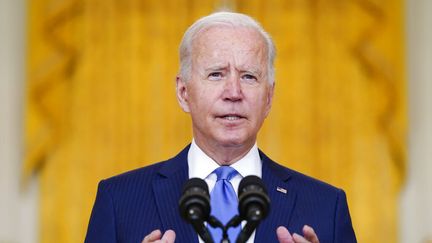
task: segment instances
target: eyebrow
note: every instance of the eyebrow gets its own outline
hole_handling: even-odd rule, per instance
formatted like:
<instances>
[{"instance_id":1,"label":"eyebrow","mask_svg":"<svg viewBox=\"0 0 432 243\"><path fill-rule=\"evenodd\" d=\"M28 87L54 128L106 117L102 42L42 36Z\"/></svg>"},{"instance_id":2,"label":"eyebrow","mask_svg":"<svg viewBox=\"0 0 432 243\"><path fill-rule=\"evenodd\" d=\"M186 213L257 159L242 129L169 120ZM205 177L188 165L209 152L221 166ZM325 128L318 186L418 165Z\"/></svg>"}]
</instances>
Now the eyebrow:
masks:
<instances>
[{"instance_id":1,"label":"eyebrow","mask_svg":"<svg viewBox=\"0 0 432 243\"><path fill-rule=\"evenodd\" d=\"M240 72L249 72L254 74L259 75L261 76L263 72L264 71L259 68L255 67L240 67L240 69L236 69Z\"/></svg>"},{"instance_id":2,"label":"eyebrow","mask_svg":"<svg viewBox=\"0 0 432 243\"><path fill-rule=\"evenodd\" d=\"M262 76L263 72L259 67L240 67L235 69L239 72L247 72L260 76ZM205 72L214 71L219 71L228 69L230 64L218 64L211 66L204 69Z\"/></svg>"},{"instance_id":3,"label":"eyebrow","mask_svg":"<svg viewBox=\"0 0 432 243\"><path fill-rule=\"evenodd\" d=\"M206 71L215 71L227 69L229 65L225 65L221 64L222 65L214 65L204 69Z\"/></svg>"}]
</instances>

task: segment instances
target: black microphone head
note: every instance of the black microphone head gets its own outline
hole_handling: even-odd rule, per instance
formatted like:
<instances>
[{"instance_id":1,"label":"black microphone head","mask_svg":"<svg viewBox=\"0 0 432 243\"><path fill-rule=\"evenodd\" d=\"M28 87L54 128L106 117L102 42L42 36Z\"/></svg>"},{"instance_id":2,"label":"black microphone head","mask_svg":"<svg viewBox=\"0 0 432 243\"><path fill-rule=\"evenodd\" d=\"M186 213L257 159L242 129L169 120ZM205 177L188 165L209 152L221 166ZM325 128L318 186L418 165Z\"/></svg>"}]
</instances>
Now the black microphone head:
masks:
<instances>
[{"instance_id":1,"label":"black microphone head","mask_svg":"<svg viewBox=\"0 0 432 243\"><path fill-rule=\"evenodd\" d=\"M205 181L199 178L190 178L183 186L182 195L179 201L179 210L182 217L189 222L196 221L205 221L209 218L210 212L210 200L208 187Z\"/></svg>"},{"instance_id":2,"label":"black microphone head","mask_svg":"<svg viewBox=\"0 0 432 243\"><path fill-rule=\"evenodd\" d=\"M262 179L257 176L253 175L249 175L249 176L244 177L241 181L239 185L239 192L238 190L239 197L242 192L244 192L250 190L249 186L256 186L252 189L261 190L267 194L267 191L263 181L262 180Z\"/></svg>"},{"instance_id":3,"label":"black microphone head","mask_svg":"<svg viewBox=\"0 0 432 243\"><path fill-rule=\"evenodd\" d=\"M208 194L210 194L207 192L209 192L207 183L202 179L198 178L192 178L187 181L186 182L183 186L182 193L183 194L188 190L192 188L199 188Z\"/></svg>"},{"instance_id":4,"label":"black microphone head","mask_svg":"<svg viewBox=\"0 0 432 243\"><path fill-rule=\"evenodd\" d=\"M245 220L252 221L259 221L266 217L268 213L270 206L270 200L267 194L266 188L262 180L258 176L250 175L252 176L247 176L241 180L238 191L239 201L239 213L241 218Z\"/></svg>"}]
</instances>

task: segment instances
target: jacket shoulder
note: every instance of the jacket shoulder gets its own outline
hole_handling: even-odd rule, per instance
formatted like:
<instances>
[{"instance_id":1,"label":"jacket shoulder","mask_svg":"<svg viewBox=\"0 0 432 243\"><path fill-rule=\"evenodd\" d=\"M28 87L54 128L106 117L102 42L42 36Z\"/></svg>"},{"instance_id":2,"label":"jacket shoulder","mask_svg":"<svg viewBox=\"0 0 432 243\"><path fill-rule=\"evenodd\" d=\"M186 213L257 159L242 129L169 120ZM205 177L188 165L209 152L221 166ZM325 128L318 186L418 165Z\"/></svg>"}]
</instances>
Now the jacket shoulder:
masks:
<instances>
[{"instance_id":1,"label":"jacket shoulder","mask_svg":"<svg viewBox=\"0 0 432 243\"><path fill-rule=\"evenodd\" d=\"M293 170L287 168L287 170L291 170L293 183L302 188L311 190L316 191L332 193L338 193L343 190L342 189L316 178L309 176L297 171Z\"/></svg>"},{"instance_id":2,"label":"jacket shoulder","mask_svg":"<svg viewBox=\"0 0 432 243\"><path fill-rule=\"evenodd\" d=\"M277 176L282 180L291 185L299 191L304 192L318 192L326 194L331 194L335 195L343 191L343 190L339 188L321 180L302 173L298 171L291 169L276 162L272 160L263 153L261 151L261 156L264 164L262 165L268 167L272 174Z\"/></svg>"},{"instance_id":3,"label":"jacket shoulder","mask_svg":"<svg viewBox=\"0 0 432 243\"><path fill-rule=\"evenodd\" d=\"M178 154L172 158L162 161L143 167L128 171L114 176L103 180L99 183L109 187L124 186L140 186L149 187L153 180L166 177L173 175L177 173L184 173L187 169L187 155L189 148L189 144Z\"/></svg>"}]
</instances>

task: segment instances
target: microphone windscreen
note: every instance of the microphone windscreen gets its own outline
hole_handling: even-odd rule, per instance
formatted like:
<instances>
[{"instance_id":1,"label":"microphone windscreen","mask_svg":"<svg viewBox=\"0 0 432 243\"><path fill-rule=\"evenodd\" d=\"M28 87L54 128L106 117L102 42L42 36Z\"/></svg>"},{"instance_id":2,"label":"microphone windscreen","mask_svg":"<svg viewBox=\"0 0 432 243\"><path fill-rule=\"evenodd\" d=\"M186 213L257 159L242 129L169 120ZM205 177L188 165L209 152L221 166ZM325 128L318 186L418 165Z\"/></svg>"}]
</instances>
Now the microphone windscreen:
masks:
<instances>
[{"instance_id":1,"label":"microphone windscreen","mask_svg":"<svg viewBox=\"0 0 432 243\"><path fill-rule=\"evenodd\" d=\"M208 192L209 192L207 183L202 179L198 178L192 178L188 180L183 186L182 194L183 194L187 191L192 188L197 188L201 189L208 194Z\"/></svg>"},{"instance_id":2,"label":"microphone windscreen","mask_svg":"<svg viewBox=\"0 0 432 243\"><path fill-rule=\"evenodd\" d=\"M267 216L270 206L270 200L268 196L266 188L263 182L259 177L251 175L252 176L245 176L240 183L238 192L239 202L239 212L242 219L255 221L257 222L261 220Z\"/></svg>"},{"instance_id":3,"label":"microphone windscreen","mask_svg":"<svg viewBox=\"0 0 432 243\"><path fill-rule=\"evenodd\" d=\"M208 188L207 183L203 180L199 178L190 178L183 186L182 195L179 201L179 212L183 218L190 222L195 220L206 221L210 214L210 200Z\"/></svg>"},{"instance_id":4,"label":"microphone windscreen","mask_svg":"<svg viewBox=\"0 0 432 243\"><path fill-rule=\"evenodd\" d=\"M238 196L239 196L250 188L249 186L256 186L252 189L262 191L266 194L267 194L267 191L262 179L257 176L253 175L249 175L249 176L244 177L241 181L239 185Z\"/></svg>"}]
</instances>

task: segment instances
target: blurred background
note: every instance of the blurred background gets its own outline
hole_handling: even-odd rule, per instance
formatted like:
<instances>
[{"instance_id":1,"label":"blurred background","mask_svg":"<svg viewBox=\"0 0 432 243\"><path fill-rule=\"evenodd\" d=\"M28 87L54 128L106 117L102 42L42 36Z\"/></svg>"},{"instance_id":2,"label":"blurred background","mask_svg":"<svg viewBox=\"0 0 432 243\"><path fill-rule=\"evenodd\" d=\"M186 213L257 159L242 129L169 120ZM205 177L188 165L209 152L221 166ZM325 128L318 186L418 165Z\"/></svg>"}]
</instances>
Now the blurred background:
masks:
<instances>
[{"instance_id":1,"label":"blurred background","mask_svg":"<svg viewBox=\"0 0 432 243\"><path fill-rule=\"evenodd\" d=\"M191 141L191 123L188 116L181 111L175 98L174 82L178 67L177 48L185 29L199 17L221 9L232 9L255 17L273 37L278 50L276 62L276 91L272 110L259 135L258 146L279 163L323 180L344 189L347 193L352 219L359 242L388 242L419 243L432 242L432 99L430 95L432 91L432 0L414 0L202 0L0 0L0 243L65 242L83 242L98 181L122 172L172 157Z\"/></svg>"}]
</instances>

